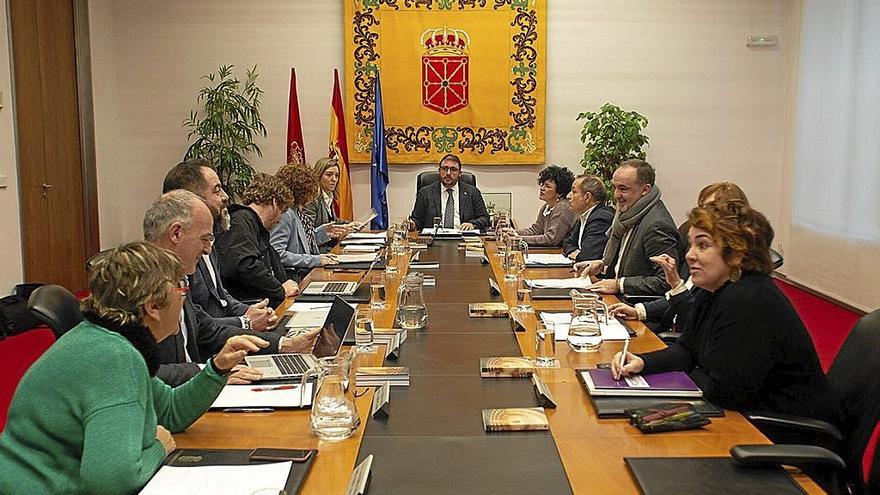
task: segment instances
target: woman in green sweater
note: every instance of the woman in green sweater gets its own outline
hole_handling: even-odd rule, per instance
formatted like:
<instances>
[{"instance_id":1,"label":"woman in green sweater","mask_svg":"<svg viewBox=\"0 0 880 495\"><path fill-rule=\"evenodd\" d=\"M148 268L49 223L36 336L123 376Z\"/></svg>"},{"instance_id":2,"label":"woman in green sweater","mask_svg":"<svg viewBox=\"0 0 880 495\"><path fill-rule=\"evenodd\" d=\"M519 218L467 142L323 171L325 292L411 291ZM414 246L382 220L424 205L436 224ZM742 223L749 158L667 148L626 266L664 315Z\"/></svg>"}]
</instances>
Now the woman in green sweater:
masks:
<instances>
[{"instance_id":1,"label":"woman in green sweater","mask_svg":"<svg viewBox=\"0 0 880 495\"><path fill-rule=\"evenodd\" d=\"M178 320L186 292L177 285L183 276L177 257L169 251L144 242L134 242L100 253L89 265L89 284L92 294L83 307L86 320L59 339L24 375L9 407L7 427L0 437L0 493L107 494L129 494L145 484L160 466L165 456L176 447L170 433L183 431L208 409L226 382L225 376L246 354L268 345L263 339L245 335L230 338L219 353L213 357L203 371L174 390L153 376L158 368L157 342L179 331Z\"/></svg>"}]
</instances>

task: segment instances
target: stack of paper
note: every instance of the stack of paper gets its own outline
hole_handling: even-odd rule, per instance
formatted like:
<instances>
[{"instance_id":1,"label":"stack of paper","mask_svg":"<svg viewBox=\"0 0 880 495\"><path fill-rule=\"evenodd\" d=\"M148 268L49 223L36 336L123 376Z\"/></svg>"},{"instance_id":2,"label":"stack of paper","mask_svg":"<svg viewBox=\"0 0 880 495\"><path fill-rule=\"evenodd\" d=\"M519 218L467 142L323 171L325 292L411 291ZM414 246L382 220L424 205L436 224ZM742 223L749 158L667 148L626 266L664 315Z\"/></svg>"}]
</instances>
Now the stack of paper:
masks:
<instances>
[{"instance_id":1,"label":"stack of paper","mask_svg":"<svg viewBox=\"0 0 880 495\"><path fill-rule=\"evenodd\" d=\"M374 342L378 344L387 345L391 342L392 336L400 334L400 339L399 343L403 344L407 337L407 333L406 329L381 327L374 327Z\"/></svg>"},{"instance_id":2,"label":"stack of paper","mask_svg":"<svg viewBox=\"0 0 880 495\"><path fill-rule=\"evenodd\" d=\"M376 244L351 244L343 247L342 252L345 253L362 253L375 252L382 248L382 245Z\"/></svg>"},{"instance_id":3,"label":"stack of paper","mask_svg":"<svg viewBox=\"0 0 880 495\"><path fill-rule=\"evenodd\" d=\"M555 313L541 312L540 316L544 324L553 323L555 331L555 340L560 341L567 340L571 318L571 313ZM620 321L615 318L609 318L607 324L600 319L599 325L601 330L601 335L603 340L626 340L630 337L626 328Z\"/></svg>"},{"instance_id":4,"label":"stack of paper","mask_svg":"<svg viewBox=\"0 0 880 495\"><path fill-rule=\"evenodd\" d=\"M305 391L305 403L301 402L301 385L279 385L226 385L211 406L212 409L241 408L293 408L311 405L313 383L307 383Z\"/></svg>"},{"instance_id":5,"label":"stack of paper","mask_svg":"<svg viewBox=\"0 0 880 495\"><path fill-rule=\"evenodd\" d=\"M530 288L550 288L573 289L587 289L593 284L588 278L574 277L568 277L570 278L548 279L526 279L525 282Z\"/></svg>"},{"instance_id":6,"label":"stack of paper","mask_svg":"<svg viewBox=\"0 0 880 495\"><path fill-rule=\"evenodd\" d=\"M345 239L373 239L379 242L384 243L387 236L387 232L383 231L381 232L355 232L348 235Z\"/></svg>"},{"instance_id":7,"label":"stack of paper","mask_svg":"<svg viewBox=\"0 0 880 495\"><path fill-rule=\"evenodd\" d=\"M538 253L534 254L528 254L526 258L526 265L537 265L541 266L546 265L553 265L557 266L562 265L566 266L571 265L575 262L562 254L543 254Z\"/></svg>"},{"instance_id":8,"label":"stack of paper","mask_svg":"<svg viewBox=\"0 0 880 495\"><path fill-rule=\"evenodd\" d=\"M373 253L366 253L364 254L345 254L337 255L336 259L338 263L369 263L373 261L377 256Z\"/></svg>"},{"instance_id":9,"label":"stack of paper","mask_svg":"<svg viewBox=\"0 0 880 495\"><path fill-rule=\"evenodd\" d=\"M348 238L344 239L340 242L343 246L352 245L384 245L386 241L384 237L380 238L356 238L352 239Z\"/></svg>"},{"instance_id":10,"label":"stack of paper","mask_svg":"<svg viewBox=\"0 0 880 495\"><path fill-rule=\"evenodd\" d=\"M356 373L356 386L381 386L388 382L392 386L409 386L410 382L410 377L409 368L403 367L358 367Z\"/></svg>"},{"instance_id":11,"label":"stack of paper","mask_svg":"<svg viewBox=\"0 0 880 495\"><path fill-rule=\"evenodd\" d=\"M285 486L293 464L287 460L286 462L237 465L219 465L186 467L178 466L162 466L140 493L148 495L165 495L171 493L185 493L191 495L235 495L256 493L270 486L277 494Z\"/></svg>"}]
</instances>

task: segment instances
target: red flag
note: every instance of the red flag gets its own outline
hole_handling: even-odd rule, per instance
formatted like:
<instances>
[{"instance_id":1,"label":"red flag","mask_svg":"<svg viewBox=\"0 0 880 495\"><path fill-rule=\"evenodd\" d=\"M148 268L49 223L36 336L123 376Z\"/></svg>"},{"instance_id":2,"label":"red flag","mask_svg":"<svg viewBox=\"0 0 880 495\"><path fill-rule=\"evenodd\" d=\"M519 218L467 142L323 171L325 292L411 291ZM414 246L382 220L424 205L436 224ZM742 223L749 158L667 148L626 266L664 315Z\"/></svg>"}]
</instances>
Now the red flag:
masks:
<instances>
[{"instance_id":1,"label":"red flag","mask_svg":"<svg viewBox=\"0 0 880 495\"><path fill-rule=\"evenodd\" d=\"M289 107L286 158L288 163L305 163L304 144L297 95L295 69L291 67L291 72L289 96Z\"/></svg>"},{"instance_id":2,"label":"red flag","mask_svg":"<svg viewBox=\"0 0 880 495\"><path fill-rule=\"evenodd\" d=\"M345 129L344 110L337 69L334 69L334 87L332 96L331 107L329 150L329 156L338 159L340 171L340 176L337 187L338 197L338 210L337 215L341 218L349 220L353 219L353 204L351 192L350 171L350 165L347 147L347 141Z\"/></svg>"}]
</instances>

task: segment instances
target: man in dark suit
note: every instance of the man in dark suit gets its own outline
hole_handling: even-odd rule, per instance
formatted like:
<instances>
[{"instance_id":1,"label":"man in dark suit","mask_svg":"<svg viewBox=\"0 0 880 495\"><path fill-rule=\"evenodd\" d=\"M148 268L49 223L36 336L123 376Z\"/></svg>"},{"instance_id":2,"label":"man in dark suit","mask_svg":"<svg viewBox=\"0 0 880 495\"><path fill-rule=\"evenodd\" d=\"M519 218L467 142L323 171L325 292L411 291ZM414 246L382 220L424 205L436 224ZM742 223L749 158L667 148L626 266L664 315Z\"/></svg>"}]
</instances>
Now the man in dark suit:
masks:
<instances>
[{"instance_id":1,"label":"man in dark suit","mask_svg":"<svg viewBox=\"0 0 880 495\"><path fill-rule=\"evenodd\" d=\"M590 175L581 175L575 179L568 197L570 206L573 212L578 215L579 219L563 242L563 252L569 258L576 261L596 260L601 259L608 237L608 231L611 225L614 214L614 210L606 205L607 193L604 183L597 177Z\"/></svg>"},{"instance_id":2,"label":"man in dark suit","mask_svg":"<svg viewBox=\"0 0 880 495\"><path fill-rule=\"evenodd\" d=\"M198 364L203 363L220 349L228 338L242 334L252 334L268 341L270 345L261 353L294 352L310 352L318 335L319 329L291 339L274 333L257 333L226 325L212 317L190 301L186 300L180 315L181 327L179 332L164 340L159 345L160 368L156 376L170 385L176 386L194 376L199 370ZM190 275L195 271L196 263L202 254L210 254L213 240L211 213L203 200L191 192L183 190L175 190L160 196L147 211L144 218L143 227L145 240L171 251L178 256L185 274ZM246 383L261 378L261 373L257 370L237 365L230 376L230 383Z\"/></svg>"},{"instance_id":3,"label":"man in dark suit","mask_svg":"<svg viewBox=\"0 0 880 495\"><path fill-rule=\"evenodd\" d=\"M229 294L223 286L216 252L212 250L211 254L203 254L198 261L195 272L189 277L190 287L189 300L213 317L220 319L222 323L248 330L263 331L274 328L277 319L272 308L268 307L268 300L264 300L250 306L242 303ZM197 195L205 202L212 214L214 234L216 238L229 227L229 215L227 209L229 199L223 188L218 176L207 159L190 159L176 165L167 173L163 183L163 194L176 189L187 190Z\"/></svg>"},{"instance_id":4,"label":"man in dark suit","mask_svg":"<svg viewBox=\"0 0 880 495\"><path fill-rule=\"evenodd\" d=\"M584 268L584 274L599 278L591 288L603 294L619 294L623 296L662 296L669 288L661 267L651 261L651 257L668 254L681 263L683 252L683 244L670 214L662 201L659 187L655 185L655 172L653 167L643 160L631 159L621 163L612 178L617 209L612 225L610 236L601 261L587 261L577 264L577 268Z\"/></svg>"},{"instance_id":5,"label":"man in dark suit","mask_svg":"<svg viewBox=\"0 0 880 495\"><path fill-rule=\"evenodd\" d=\"M461 230L483 230L489 227L490 223L488 213L480 191L474 186L459 181L462 168L460 159L456 155L448 154L441 159L439 166L440 181L423 187L417 192L415 204L409 220L411 229L421 229L425 227L432 227L434 217L441 217L441 227L448 228L457 228Z\"/></svg>"}]
</instances>

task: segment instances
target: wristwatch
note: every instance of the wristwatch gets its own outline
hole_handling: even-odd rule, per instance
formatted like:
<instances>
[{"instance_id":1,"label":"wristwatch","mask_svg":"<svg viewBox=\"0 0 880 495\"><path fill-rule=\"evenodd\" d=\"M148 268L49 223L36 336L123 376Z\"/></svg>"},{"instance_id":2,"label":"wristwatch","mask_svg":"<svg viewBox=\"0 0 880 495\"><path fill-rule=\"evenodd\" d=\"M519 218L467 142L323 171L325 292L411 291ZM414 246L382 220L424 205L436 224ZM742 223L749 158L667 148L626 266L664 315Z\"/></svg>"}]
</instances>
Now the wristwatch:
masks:
<instances>
[{"instance_id":1,"label":"wristwatch","mask_svg":"<svg viewBox=\"0 0 880 495\"><path fill-rule=\"evenodd\" d=\"M250 317L245 315L244 314L241 318L242 324L242 328L245 330L252 330L252 322Z\"/></svg>"}]
</instances>

